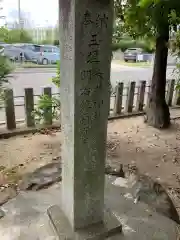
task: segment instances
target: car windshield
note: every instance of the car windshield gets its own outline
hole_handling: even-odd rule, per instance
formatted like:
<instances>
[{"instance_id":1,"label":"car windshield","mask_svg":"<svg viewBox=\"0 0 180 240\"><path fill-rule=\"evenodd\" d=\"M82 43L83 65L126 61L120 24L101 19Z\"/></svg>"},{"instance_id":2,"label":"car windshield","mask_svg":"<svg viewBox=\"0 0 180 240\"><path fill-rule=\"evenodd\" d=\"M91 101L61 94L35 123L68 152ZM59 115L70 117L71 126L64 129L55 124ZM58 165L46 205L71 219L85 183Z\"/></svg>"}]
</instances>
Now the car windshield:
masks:
<instances>
[{"instance_id":1,"label":"car windshield","mask_svg":"<svg viewBox=\"0 0 180 240\"><path fill-rule=\"evenodd\" d=\"M52 46L42 46L41 49L42 52L54 53L52 52L56 53L60 53L58 52L60 51L58 47Z\"/></svg>"},{"instance_id":2,"label":"car windshield","mask_svg":"<svg viewBox=\"0 0 180 240\"><path fill-rule=\"evenodd\" d=\"M42 48L41 46L41 51L44 52L52 52L52 48L50 47L43 46Z\"/></svg>"},{"instance_id":3,"label":"car windshield","mask_svg":"<svg viewBox=\"0 0 180 240\"><path fill-rule=\"evenodd\" d=\"M36 52L41 52L41 46L39 45L33 45L32 48L33 51Z\"/></svg>"},{"instance_id":4,"label":"car windshield","mask_svg":"<svg viewBox=\"0 0 180 240\"><path fill-rule=\"evenodd\" d=\"M127 49L126 52L127 53L139 53L143 51L141 49L133 48L129 48L131 49Z\"/></svg>"}]
</instances>

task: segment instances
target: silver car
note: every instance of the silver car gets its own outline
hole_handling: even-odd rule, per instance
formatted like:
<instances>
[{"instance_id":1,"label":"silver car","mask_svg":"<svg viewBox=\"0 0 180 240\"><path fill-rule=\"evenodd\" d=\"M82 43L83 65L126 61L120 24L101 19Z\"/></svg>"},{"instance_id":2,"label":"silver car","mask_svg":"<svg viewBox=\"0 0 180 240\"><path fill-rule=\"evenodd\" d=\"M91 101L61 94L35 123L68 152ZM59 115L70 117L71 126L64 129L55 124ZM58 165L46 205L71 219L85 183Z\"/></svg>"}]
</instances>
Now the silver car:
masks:
<instances>
[{"instance_id":1,"label":"silver car","mask_svg":"<svg viewBox=\"0 0 180 240\"><path fill-rule=\"evenodd\" d=\"M37 62L38 57L36 53L31 50L23 49L19 46L20 47L12 45L9 45L4 47L1 50L1 55L3 55L7 57L12 61L22 61Z\"/></svg>"},{"instance_id":2,"label":"silver car","mask_svg":"<svg viewBox=\"0 0 180 240\"><path fill-rule=\"evenodd\" d=\"M39 64L47 65L48 64L56 64L60 59L60 49L58 47L50 45L41 45L40 50L40 55L38 61Z\"/></svg>"},{"instance_id":3,"label":"silver car","mask_svg":"<svg viewBox=\"0 0 180 240\"><path fill-rule=\"evenodd\" d=\"M34 44L30 44L20 43L22 44L18 44L14 45L17 46L21 48L25 51L31 51L35 53L35 57L33 61L34 62L45 65L49 64L53 64L58 63L56 62L60 60L60 49L57 47L53 45L44 45Z\"/></svg>"},{"instance_id":4,"label":"silver car","mask_svg":"<svg viewBox=\"0 0 180 240\"><path fill-rule=\"evenodd\" d=\"M124 53L124 61L126 62L131 61L136 62L137 60L137 55L143 53L143 49L139 48L131 48L127 49Z\"/></svg>"}]
</instances>

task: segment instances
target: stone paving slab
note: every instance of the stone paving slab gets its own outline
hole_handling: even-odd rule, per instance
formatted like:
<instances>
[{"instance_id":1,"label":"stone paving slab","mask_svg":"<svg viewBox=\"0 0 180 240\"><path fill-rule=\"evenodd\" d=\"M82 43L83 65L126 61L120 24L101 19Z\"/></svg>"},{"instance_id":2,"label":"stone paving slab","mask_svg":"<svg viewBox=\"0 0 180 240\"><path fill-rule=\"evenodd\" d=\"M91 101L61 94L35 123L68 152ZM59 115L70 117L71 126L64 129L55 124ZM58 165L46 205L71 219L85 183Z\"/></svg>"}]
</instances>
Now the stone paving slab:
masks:
<instances>
[{"instance_id":1,"label":"stone paving slab","mask_svg":"<svg viewBox=\"0 0 180 240\"><path fill-rule=\"evenodd\" d=\"M122 232L122 226L118 219L113 215L109 209L104 209L104 220L103 225L101 221L99 224L93 225L90 226L83 229L80 229L75 232L73 231L67 218L62 210L59 206L54 205L48 209L47 212L50 219L53 227L56 233L60 240L68 239L69 240L91 240L106 239L109 237L115 236L119 236Z\"/></svg>"},{"instance_id":2,"label":"stone paving slab","mask_svg":"<svg viewBox=\"0 0 180 240\"><path fill-rule=\"evenodd\" d=\"M62 171L61 162L59 161L54 161L56 162L49 163L35 170L35 171L24 176L19 187L22 190L39 190L43 188L45 188L53 184L54 183L61 181L62 177L61 176L61 169Z\"/></svg>"},{"instance_id":3,"label":"stone paving slab","mask_svg":"<svg viewBox=\"0 0 180 240\"><path fill-rule=\"evenodd\" d=\"M0 239L4 240L58 240L58 239L51 227L49 221L47 214L47 209L53 205L60 205L60 200L61 192L60 194L61 183L54 185L48 189L45 189L40 191L20 192L19 195L2 206L2 209L5 213L5 217L0 219ZM172 221L155 213L147 211L147 206L142 203L135 205L131 199L126 199L123 195L128 190L125 188L115 186L111 184L115 179L115 177L106 177L105 202L108 208L110 208L113 213L123 225L123 232L124 234L117 238L115 237L109 239L116 240L116 239L123 240L177 240L177 225Z\"/></svg>"},{"instance_id":4,"label":"stone paving slab","mask_svg":"<svg viewBox=\"0 0 180 240\"><path fill-rule=\"evenodd\" d=\"M19 189L23 191L30 190L39 190L48 187L53 184L61 181L62 179L62 168L61 161L58 156L56 159L51 163L49 163L41 167L36 169L35 171L24 175L24 176L19 185ZM109 165L106 165L105 168L105 174L112 175L118 177L124 177L124 173L121 165L118 169L116 169ZM1 197L0 199L0 206L1 204ZM3 200L2 198L2 202L4 203Z\"/></svg>"}]
</instances>

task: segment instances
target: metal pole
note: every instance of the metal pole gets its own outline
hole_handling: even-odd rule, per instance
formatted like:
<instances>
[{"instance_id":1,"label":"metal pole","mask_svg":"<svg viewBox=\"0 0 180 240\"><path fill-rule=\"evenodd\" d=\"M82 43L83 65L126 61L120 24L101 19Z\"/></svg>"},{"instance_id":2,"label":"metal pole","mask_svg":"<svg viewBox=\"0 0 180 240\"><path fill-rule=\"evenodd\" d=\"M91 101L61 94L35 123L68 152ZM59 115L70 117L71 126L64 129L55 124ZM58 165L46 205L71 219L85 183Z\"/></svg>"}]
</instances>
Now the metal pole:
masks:
<instances>
[{"instance_id":1,"label":"metal pole","mask_svg":"<svg viewBox=\"0 0 180 240\"><path fill-rule=\"evenodd\" d=\"M20 30L22 28L21 21L21 0L18 0L18 24Z\"/></svg>"}]
</instances>

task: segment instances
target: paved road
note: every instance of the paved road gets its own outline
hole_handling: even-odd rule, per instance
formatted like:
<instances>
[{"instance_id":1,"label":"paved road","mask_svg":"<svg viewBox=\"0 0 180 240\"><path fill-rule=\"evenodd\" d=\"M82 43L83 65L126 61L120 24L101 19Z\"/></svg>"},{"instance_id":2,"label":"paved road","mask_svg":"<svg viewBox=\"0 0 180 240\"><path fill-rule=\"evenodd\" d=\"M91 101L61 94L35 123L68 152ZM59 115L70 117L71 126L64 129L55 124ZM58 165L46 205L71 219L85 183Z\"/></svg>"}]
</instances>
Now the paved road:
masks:
<instances>
[{"instance_id":1,"label":"paved road","mask_svg":"<svg viewBox=\"0 0 180 240\"><path fill-rule=\"evenodd\" d=\"M26 69L22 70L19 70L15 72L10 80L11 85L14 91L14 96L24 96L24 88L32 87L34 90L34 94L37 95L42 93L42 88L48 86L52 88L52 92L54 93L58 93L58 89L51 83L51 78L56 75L56 73L55 69ZM117 81L122 81L126 83L130 81L150 80L152 76L152 68L141 68L121 66L119 65L114 64L112 65L111 74L111 82L114 87ZM16 107L16 118L24 118L24 108L22 107ZM173 67L169 67L167 71L167 78L173 78L171 77L172 75ZM2 111L0 111L0 121L3 121L5 118L5 113ZM16 104L22 104L23 102L23 98L19 98L15 100Z\"/></svg>"},{"instance_id":2,"label":"paved road","mask_svg":"<svg viewBox=\"0 0 180 240\"><path fill-rule=\"evenodd\" d=\"M55 69L27 69L23 70L20 70L14 73L13 76L10 81L14 91L15 96L19 96L24 95L24 88L31 87L35 88L34 89L34 93L39 95L42 91L42 87L48 86L52 87L52 91L54 92L58 92L58 90L51 82L51 78L56 75ZM114 64L112 65L111 74L111 82L113 86L115 85L117 81L122 81L126 83L130 81L149 80L151 79L152 75L152 68L145 68L121 66L119 65ZM173 67L169 67L167 71L167 78L173 78L171 77L172 75Z\"/></svg>"}]
</instances>

